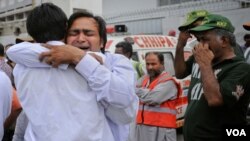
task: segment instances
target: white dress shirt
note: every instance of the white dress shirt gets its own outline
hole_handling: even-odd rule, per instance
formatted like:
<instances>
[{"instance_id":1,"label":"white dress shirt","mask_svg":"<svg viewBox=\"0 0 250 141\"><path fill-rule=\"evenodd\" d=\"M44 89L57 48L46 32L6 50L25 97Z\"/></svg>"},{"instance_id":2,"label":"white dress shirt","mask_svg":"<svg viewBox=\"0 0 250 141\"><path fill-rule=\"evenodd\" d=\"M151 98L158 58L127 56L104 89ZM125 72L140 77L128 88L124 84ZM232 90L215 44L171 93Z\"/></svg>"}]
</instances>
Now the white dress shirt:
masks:
<instances>
[{"instance_id":1,"label":"white dress shirt","mask_svg":"<svg viewBox=\"0 0 250 141\"><path fill-rule=\"evenodd\" d=\"M9 78L4 72L0 70L0 139L1 141L4 133L4 130L3 125L5 120L8 116L10 113L11 109L12 93L12 87L11 82Z\"/></svg>"},{"instance_id":2,"label":"white dress shirt","mask_svg":"<svg viewBox=\"0 0 250 141\"><path fill-rule=\"evenodd\" d=\"M7 51L7 55L17 64L14 70L15 81L21 104L28 118L29 123L25 133L25 140L33 141L76 141L80 140L87 141L125 141L127 138L127 129L128 125L134 118L137 108L138 100L135 94L135 78L132 66L129 61L125 57L109 54L105 54L105 61L103 66L91 56L86 54L75 68L64 64L57 69L38 61L38 57L41 52L49 50L40 46L40 44L24 42L13 46ZM54 41L47 44L59 45L64 43Z\"/></svg>"}]
</instances>

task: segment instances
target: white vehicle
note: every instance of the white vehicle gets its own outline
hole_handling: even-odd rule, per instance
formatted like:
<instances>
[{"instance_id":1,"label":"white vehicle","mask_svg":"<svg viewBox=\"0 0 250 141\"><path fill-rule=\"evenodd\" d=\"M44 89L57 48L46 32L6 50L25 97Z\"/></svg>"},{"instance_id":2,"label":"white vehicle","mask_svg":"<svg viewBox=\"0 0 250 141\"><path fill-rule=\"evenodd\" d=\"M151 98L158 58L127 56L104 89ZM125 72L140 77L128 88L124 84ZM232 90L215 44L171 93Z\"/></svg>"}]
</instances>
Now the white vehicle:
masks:
<instances>
[{"instance_id":1,"label":"white vehicle","mask_svg":"<svg viewBox=\"0 0 250 141\"><path fill-rule=\"evenodd\" d=\"M176 37L167 36L159 35L127 35L123 36L112 36L108 37L108 40L105 49L107 51L113 53L115 52L115 46L118 42L125 41L132 43L133 49L133 55L132 59L140 62L145 65L145 55L147 52L154 51L161 52L164 56L164 62L165 70L171 74L173 76L175 76L174 65L174 58L176 49L177 39ZM190 77L187 77L187 78L179 80L177 79L181 84L183 91L182 95L181 96L178 101L177 107L177 126L182 128L183 124L183 120L187 105L187 97L188 89L190 82ZM189 41L184 49L184 54L186 60L191 54L192 48L196 42L196 40L193 40Z\"/></svg>"}]
</instances>

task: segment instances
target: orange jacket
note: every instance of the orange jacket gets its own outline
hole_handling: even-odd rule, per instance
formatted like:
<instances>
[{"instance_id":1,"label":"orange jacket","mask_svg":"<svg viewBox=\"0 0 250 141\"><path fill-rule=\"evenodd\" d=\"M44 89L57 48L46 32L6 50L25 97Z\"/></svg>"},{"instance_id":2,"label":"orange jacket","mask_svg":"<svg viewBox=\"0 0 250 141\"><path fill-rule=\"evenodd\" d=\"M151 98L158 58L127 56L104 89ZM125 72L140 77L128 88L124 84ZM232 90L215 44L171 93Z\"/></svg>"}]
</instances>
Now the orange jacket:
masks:
<instances>
[{"instance_id":1,"label":"orange jacket","mask_svg":"<svg viewBox=\"0 0 250 141\"><path fill-rule=\"evenodd\" d=\"M137 116L137 124L142 124L160 127L174 128L178 127L176 125L176 112L177 114L176 108L177 100L180 95L182 92L182 90L180 84L172 77L167 73L165 72L159 76L152 82L150 83L148 87L150 90L154 89L155 86L161 83L163 83L167 81L172 80L174 81L176 85L178 90L177 99L173 100L169 100L162 103L163 104L157 105L152 106L150 105L146 105L141 102L140 103L139 110ZM147 84L149 80L149 77L147 76L143 79L142 83L142 87L146 87Z\"/></svg>"}]
</instances>

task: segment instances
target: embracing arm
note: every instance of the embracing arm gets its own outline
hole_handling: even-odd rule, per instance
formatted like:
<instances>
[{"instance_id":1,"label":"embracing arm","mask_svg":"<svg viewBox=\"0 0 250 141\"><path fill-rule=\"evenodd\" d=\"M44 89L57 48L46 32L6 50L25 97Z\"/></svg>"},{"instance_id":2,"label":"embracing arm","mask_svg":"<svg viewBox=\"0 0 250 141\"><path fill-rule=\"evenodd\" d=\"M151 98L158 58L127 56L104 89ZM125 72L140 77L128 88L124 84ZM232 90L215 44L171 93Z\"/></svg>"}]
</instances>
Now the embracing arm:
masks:
<instances>
[{"instance_id":1,"label":"embracing arm","mask_svg":"<svg viewBox=\"0 0 250 141\"><path fill-rule=\"evenodd\" d=\"M19 64L23 65L27 67L42 68L49 68L53 66L47 64L47 63L39 61L39 55L43 52L50 50L46 48L41 46L40 44L36 43L23 42L15 45L14 45L7 50L7 55L11 60L17 64ZM58 67L61 69L67 69L68 65L64 64L63 64Z\"/></svg>"},{"instance_id":2,"label":"embracing arm","mask_svg":"<svg viewBox=\"0 0 250 141\"><path fill-rule=\"evenodd\" d=\"M45 46L52 49L48 52L43 53L39 56L42 58L48 57L48 60L55 62L55 66L59 65L57 64L67 63L76 65L75 69L86 79L90 88L96 93L97 101L100 102L105 109L106 116L107 116L114 122L118 124L125 124L129 122L134 119L138 105L138 99L135 93L135 82L136 80L134 71L132 66L129 60L123 56L120 55L108 54L104 57L100 57L104 54L87 53L87 52L76 47L69 45L65 45L68 47L53 46ZM110 64L107 66L104 64Z\"/></svg>"},{"instance_id":3,"label":"embracing arm","mask_svg":"<svg viewBox=\"0 0 250 141\"><path fill-rule=\"evenodd\" d=\"M119 56L113 55L116 57L106 57L106 62L111 62L111 68L109 69L104 65L102 65L94 58L90 55L86 54L77 65L76 69L88 82L90 88L95 92L97 96L97 100L106 108L106 115L112 120L116 123L127 124L133 120L136 113L137 108L138 104L138 100L135 94L135 80L136 80L133 68L130 62L127 58Z\"/></svg>"}]
</instances>

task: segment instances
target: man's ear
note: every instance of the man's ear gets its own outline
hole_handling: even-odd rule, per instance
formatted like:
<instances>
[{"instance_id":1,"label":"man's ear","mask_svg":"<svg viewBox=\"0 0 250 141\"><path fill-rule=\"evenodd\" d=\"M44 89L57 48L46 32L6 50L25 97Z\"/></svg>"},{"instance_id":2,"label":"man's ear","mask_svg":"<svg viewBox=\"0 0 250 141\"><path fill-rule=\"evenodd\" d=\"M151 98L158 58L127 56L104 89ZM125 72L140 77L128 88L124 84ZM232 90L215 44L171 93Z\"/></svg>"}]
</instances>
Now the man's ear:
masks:
<instances>
[{"instance_id":1,"label":"man's ear","mask_svg":"<svg viewBox=\"0 0 250 141\"><path fill-rule=\"evenodd\" d=\"M130 53L128 52L124 54L126 55L125 56L130 59Z\"/></svg>"},{"instance_id":2,"label":"man's ear","mask_svg":"<svg viewBox=\"0 0 250 141\"><path fill-rule=\"evenodd\" d=\"M222 47L227 47L230 43L229 38L225 37L226 36L221 36L220 39L220 43Z\"/></svg>"}]
</instances>

